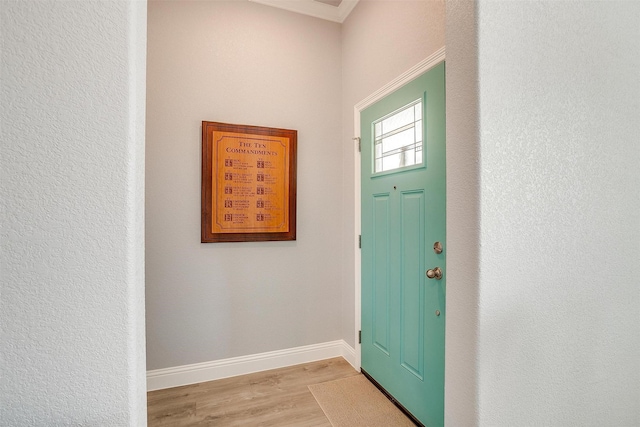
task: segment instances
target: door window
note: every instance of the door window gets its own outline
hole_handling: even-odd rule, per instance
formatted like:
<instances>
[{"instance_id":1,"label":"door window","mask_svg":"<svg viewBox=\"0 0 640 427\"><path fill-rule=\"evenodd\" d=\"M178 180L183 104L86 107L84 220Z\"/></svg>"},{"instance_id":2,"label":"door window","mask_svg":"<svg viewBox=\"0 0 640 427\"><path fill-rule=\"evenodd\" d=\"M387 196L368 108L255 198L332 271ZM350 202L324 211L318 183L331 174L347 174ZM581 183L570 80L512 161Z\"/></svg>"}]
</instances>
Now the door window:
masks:
<instances>
[{"instance_id":1,"label":"door window","mask_svg":"<svg viewBox=\"0 0 640 427\"><path fill-rule=\"evenodd\" d=\"M409 166L421 165L423 161L422 109L422 99L418 99L403 107L373 122L374 140L374 173L385 172Z\"/></svg>"}]
</instances>

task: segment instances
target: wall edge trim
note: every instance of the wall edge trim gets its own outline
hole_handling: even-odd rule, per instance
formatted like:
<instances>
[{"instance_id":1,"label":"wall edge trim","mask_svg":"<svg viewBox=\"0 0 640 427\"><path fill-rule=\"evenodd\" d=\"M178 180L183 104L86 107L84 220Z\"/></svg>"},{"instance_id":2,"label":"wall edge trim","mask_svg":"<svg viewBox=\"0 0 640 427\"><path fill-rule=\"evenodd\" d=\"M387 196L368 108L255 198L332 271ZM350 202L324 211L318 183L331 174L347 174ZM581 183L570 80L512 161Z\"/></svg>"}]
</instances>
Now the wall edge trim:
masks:
<instances>
[{"instance_id":1,"label":"wall edge trim","mask_svg":"<svg viewBox=\"0 0 640 427\"><path fill-rule=\"evenodd\" d=\"M355 366L355 350L342 340L328 342L244 356L147 371L147 391L152 391L192 384L237 376L306 363L337 357L342 357L353 366Z\"/></svg>"}]
</instances>

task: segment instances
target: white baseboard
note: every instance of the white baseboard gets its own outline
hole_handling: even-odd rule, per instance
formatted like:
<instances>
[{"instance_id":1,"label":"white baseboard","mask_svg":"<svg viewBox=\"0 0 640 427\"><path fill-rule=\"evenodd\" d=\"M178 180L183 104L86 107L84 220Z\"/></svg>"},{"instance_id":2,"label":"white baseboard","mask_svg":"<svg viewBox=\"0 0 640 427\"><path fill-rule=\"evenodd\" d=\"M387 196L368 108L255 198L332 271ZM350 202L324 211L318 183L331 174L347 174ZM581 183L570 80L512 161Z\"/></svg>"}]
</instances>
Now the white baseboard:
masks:
<instances>
[{"instance_id":1,"label":"white baseboard","mask_svg":"<svg viewBox=\"0 0 640 427\"><path fill-rule=\"evenodd\" d=\"M336 357L342 357L355 368L355 350L343 340L338 340L330 342L233 358L147 371L147 391L157 390L203 382L274 369Z\"/></svg>"}]
</instances>

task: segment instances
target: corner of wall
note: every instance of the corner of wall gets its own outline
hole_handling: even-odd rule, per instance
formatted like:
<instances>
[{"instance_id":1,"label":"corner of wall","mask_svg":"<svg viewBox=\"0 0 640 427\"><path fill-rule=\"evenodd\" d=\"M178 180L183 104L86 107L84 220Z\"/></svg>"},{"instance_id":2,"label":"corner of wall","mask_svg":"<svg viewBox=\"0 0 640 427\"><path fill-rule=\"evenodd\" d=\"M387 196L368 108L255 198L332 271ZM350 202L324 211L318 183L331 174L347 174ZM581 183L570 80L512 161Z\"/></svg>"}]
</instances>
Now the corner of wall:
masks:
<instances>
[{"instance_id":1,"label":"corner of wall","mask_svg":"<svg viewBox=\"0 0 640 427\"><path fill-rule=\"evenodd\" d=\"M479 312L479 270L480 178L479 169L480 151L479 142L478 75L475 2L464 0L455 0L446 2L446 39L447 57L446 61L447 181L447 304L445 387L445 424L455 426L474 426L478 424L479 381L477 367Z\"/></svg>"}]
</instances>

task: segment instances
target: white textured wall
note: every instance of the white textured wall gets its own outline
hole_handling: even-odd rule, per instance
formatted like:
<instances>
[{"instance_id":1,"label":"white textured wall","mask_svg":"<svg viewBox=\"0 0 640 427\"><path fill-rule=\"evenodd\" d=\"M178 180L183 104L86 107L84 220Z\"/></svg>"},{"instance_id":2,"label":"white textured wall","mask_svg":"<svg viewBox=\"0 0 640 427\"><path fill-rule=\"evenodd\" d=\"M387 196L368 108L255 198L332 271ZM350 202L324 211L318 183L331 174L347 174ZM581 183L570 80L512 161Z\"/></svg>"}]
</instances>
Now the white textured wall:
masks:
<instances>
[{"instance_id":1,"label":"white textured wall","mask_svg":"<svg viewBox=\"0 0 640 427\"><path fill-rule=\"evenodd\" d=\"M342 129L341 152L344 175L341 185L343 193L344 215L341 222L344 239L344 257L341 264L344 283L342 290L342 314L341 335L350 345L354 346L355 268L354 252L357 245L357 233L354 222L354 209L356 202L354 198L354 155L354 106L361 101L439 49L444 46L444 1L435 0L419 1L386 1L360 0L342 26Z\"/></svg>"},{"instance_id":2,"label":"white textured wall","mask_svg":"<svg viewBox=\"0 0 640 427\"><path fill-rule=\"evenodd\" d=\"M1 164L0 197L2 209L0 268L0 426L84 425L89 426L140 426L146 423L144 320L144 194L144 131L146 3L130 1L88 2L20 2L4 1L0 4L1 58Z\"/></svg>"},{"instance_id":3,"label":"white textured wall","mask_svg":"<svg viewBox=\"0 0 640 427\"><path fill-rule=\"evenodd\" d=\"M478 148L465 153L464 138L447 142L472 168L474 159L480 159L479 238L475 251L466 254L472 267L462 267L472 280L476 252L480 254L475 326L473 312L464 318L477 332L477 346L471 348L477 401L454 390L447 390L448 421L456 420L455 410L483 426L545 425L636 426L640 424L640 189L640 23L640 2L504 2L480 1L477 10L453 4L447 10L448 123L463 126L470 137L476 131ZM469 86L457 86L449 77L475 66L473 57L453 59L448 55L478 41L478 89L476 102L470 98L466 109L461 103ZM447 384L459 387L463 380L454 368L466 360L452 351L452 347L463 349L463 337L447 333ZM462 301L461 307L474 309L472 302L452 299L454 245L467 242L461 233L450 237L448 303ZM469 207L471 211L449 221L449 228L473 224L473 204L458 199L456 208ZM458 23L467 21L470 12L477 28L450 39ZM449 310L448 329L453 312Z\"/></svg>"},{"instance_id":4,"label":"white textured wall","mask_svg":"<svg viewBox=\"0 0 640 427\"><path fill-rule=\"evenodd\" d=\"M340 225L343 217L340 103L340 28L338 24L245 1L149 2L148 38L147 157L147 338L149 370L321 343L340 339L343 242ZM298 129L297 241L283 242L225 243L200 244L201 120Z\"/></svg>"}]
</instances>

